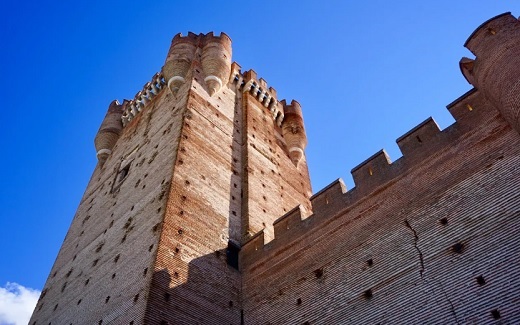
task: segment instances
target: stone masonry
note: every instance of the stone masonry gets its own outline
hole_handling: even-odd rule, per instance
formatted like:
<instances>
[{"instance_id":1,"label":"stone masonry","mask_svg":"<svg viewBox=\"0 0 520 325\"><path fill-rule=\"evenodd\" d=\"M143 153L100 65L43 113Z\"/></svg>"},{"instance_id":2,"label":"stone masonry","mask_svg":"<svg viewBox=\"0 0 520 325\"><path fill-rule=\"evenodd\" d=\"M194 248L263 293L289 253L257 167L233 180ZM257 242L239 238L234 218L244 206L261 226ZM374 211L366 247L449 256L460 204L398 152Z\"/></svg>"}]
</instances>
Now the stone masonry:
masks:
<instances>
[{"instance_id":1,"label":"stone masonry","mask_svg":"<svg viewBox=\"0 0 520 325\"><path fill-rule=\"evenodd\" d=\"M404 156L391 163L384 149L351 170L356 187L348 191L341 178L312 196L305 154L306 139L301 104L277 99L276 91L252 70L242 72L239 64L231 62L231 39L225 34L175 35L162 71L153 76L134 99L111 103L95 139L98 162L29 324L469 324L520 323L520 240L517 234L520 222L520 101L520 22L507 12L478 26L465 45L477 58L460 60L461 71L474 88L447 106L456 122L441 132L431 117L396 140Z\"/></svg>"}]
</instances>

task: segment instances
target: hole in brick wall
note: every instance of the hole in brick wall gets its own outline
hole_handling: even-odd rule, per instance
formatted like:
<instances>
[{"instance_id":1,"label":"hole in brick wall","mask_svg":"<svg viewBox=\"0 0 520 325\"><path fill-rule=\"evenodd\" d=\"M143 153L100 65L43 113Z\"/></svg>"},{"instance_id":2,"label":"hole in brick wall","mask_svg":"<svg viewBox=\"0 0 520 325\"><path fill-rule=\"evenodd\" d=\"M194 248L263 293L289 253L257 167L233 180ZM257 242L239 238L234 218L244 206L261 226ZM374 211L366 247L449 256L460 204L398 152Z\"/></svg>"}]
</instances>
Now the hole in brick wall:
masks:
<instances>
[{"instance_id":1,"label":"hole in brick wall","mask_svg":"<svg viewBox=\"0 0 520 325\"><path fill-rule=\"evenodd\" d=\"M109 223L109 228L111 228L113 226L114 222L114 220L111 220L110 225Z\"/></svg>"},{"instance_id":2,"label":"hole in brick wall","mask_svg":"<svg viewBox=\"0 0 520 325\"><path fill-rule=\"evenodd\" d=\"M442 218L438 221L442 224L440 225L447 225L448 221L448 219L444 217L445 218Z\"/></svg>"},{"instance_id":3,"label":"hole in brick wall","mask_svg":"<svg viewBox=\"0 0 520 325\"><path fill-rule=\"evenodd\" d=\"M265 188L266 186L266 185L262 183L262 187Z\"/></svg>"},{"instance_id":4,"label":"hole in brick wall","mask_svg":"<svg viewBox=\"0 0 520 325\"><path fill-rule=\"evenodd\" d=\"M96 254L97 253L101 251L104 244L105 243L99 243L95 250Z\"/></svg>"},{"instance_id":5,"label":"hole in brick wall","mask_svg":"<svg viewBox=\"0 0 520 325\"><path fill-rule=\"evenodd\" d=\"M115 272L113 275L112 273L112 278L113 280L116 276Z\"/></svg>"},{"instance_id":6,"label":"hole in brick wall","mask_svg":"<svg viewBox=\"0 0 520 325\"><path fill-rule=\"evenodd\" d=\"M464 244L459 242L459 243L454 244L452 247L452 251L456 253L461 254L463 252L464 248Z\"/></svg>"},{"instance_id":7,"label":"hole in brick wall","mask_svg":"<svg viewBox=\"0 0 520 325\"><path fill-rule=\"evenodd\" d=\"M148 271L148 268L145 268L143 271L143 276L147 276L146 275Z\"/></svg>"},{"instance_id":8,"label":"hole in brick wall","mask_svg":"<svg viewBox=\"0 0 520 325\"><path fill-rule=\"evenodd\" d=\"M80 299L77 301L77 305L80 305L82 301L82 299Z\"/></svg>"},{"instance_id":9,"label":"hole in brick wall","mask_svg":"<svg viewBox=\"0 0 520 325\"><path fill-rule=\"evenodd\" d=\"M67 282L66 282L62 285L61 290L61 292L64 292L65 288L66 290Z\"/></svg>"},{"instance_id":10,"label":"hole in brick wall","mask_svg":"<svg viewBox=\"0 0 520 325\"><path fill-rule=\"evenodd\" d=\"M367 299L371 299L373 295L372 291L373 290L369 289L365 291L364 290L363 296Z\"/></svg>"},{"instance_id":11,"label":"hole in brick wall","mask_svg":"<svg viewBox=\"0 0 520 325\"><path fill-rule=\"evenodd\" d=\"M180 251L180 250L177 246L175 249L175 253L179 253Z\"/></svg>"},{"instance_id":12,"label":"hole in brick wall","mask_svg":"<svg viewBox=\"0 0 520 325\"><path fill-rule=\"evenodd\" d=\"M183 230L181 229L179 229L178 232L179 235L182 235L183 234Z\"/></svg>"},{"instance_id":13,"label":"hole in brick wall","mask_svg":"<svg viewBox=\"0 0 520 325\"><path fill-rule=\"evenodd\" d=\"M310 325L310 323L311 322L307 321L303 324L306 325Z\"/></svg>"},{"instance_id":14,"label":"hole in brick wall","mask_svg":"<svg viewBox=\"0 0 520 325\"><path fill-rule=\"evenodd\" d=\"M90 279L86 279L84 284L85 286L88 285Z\"/></svg>"},{"instance_id":15,"label":"hole in brick wall","mask_svg":"<svg viewBox=\"0 0 520 325\"><path fill-rule=\"evenodd\" d=\"M417 141L420 143L422 143L422 141L420 137L418 136L416 136Z\"/></svg>"},{"instance_id":16,"label":"hole in brick wall","mask_svg":"<svg viewBox=\"0 0 520 325\"><path fill-rule=\"evenodd\" d=\"M84 233L84 231L81 231L80 235L81 237Z\"/></svg>"},{"instance_id":17,"label":"hole in brick wall","mask_svg":"<svg viewBox=\"0 0 520 325\"><path fill-rule=\"evenodd\" d=\"M491 312L492 317L496 320L500 319L501 317L500 313L498 309L493 309Z\"/></svg>"},{"instance_id":18,"label":"hole in brick wall","mask_svg":"<svg viewBox=\"0 0 520 325\"><path fill-rule=\"evenodd\" d=\"M56 310L58 306L58 304L56 304L53 309L53 311L57 311Z\"/></svg>"},{"instance_id":19,"label":"hole in brick wall","mask_svg":"<svg viewBox=\"0 0 520 325\"><path fill-rule=\"evenodd\" d=\"M263 209L263 212L266 213L266 211L267 210Z\"/></svg>"},{"instance_id":20,"label":"hole in brick wall","mask_svg":"<svg viewBox=\"0 0 520 325\"><path fill-rule=\"evenodd\" d=\"M323 268L320 268L313 271L313 272L316 278L318 278L318 279L322 277L324 273Z\"/></svg>"},{"instance_id":21,"label":"hole in brick wall","mask_svg":"<svg viewBox=\"0 0 520 325\"><path fill-rule=\"evenodd\" d=\"M110 296L107 296L105 300L105 303L108 303L110 299Z\"/></svg>"},{"instance_id":22,"label":"hole in brick wall","mask_svg":"<svg viewBox=\"0 0 520 325\"><path fill-rule=\"evenodd\" d=\"M138 179L138 180L135 185L135 187L136 189L139 185L141 181L141 179Z\"/></svg>"},{"instance_id":23,"label":"hole in brick wall","mask_svg":"<svg viewBox=\"0 0 520 325\"><path fill-rule=\"evenodd\" d=\"M482 285L486 284L486 282L483 276L478 276L476 279L477 283L482 286Z\"/></svg>"},{"instance_id":24,"label":"hole in brick wall","mask_svg":"<svg viewBox=\"0 0 520 325\"><path fill-rule=\"evenodd\" d=\"M298 304L296 305L301 305L302 303L302 299L300 298L298 298L296 302Z\"/></svg>"},{"instance_id":25,"label":"hole in brick wall","mask_svg":"<svg viewBox=\"0 0 520 325\"><path fill-rule=\"evenodd\" d=\"M232 211L232 213L235 217L237 215L236 212L237 211Z\"/></svg>"},{"instance_id":26,"label":"hole in brick wall","mask_svg":"<svg viewBox=\"0 0 520 325\"><path fill-rule=\"evenodd\" d=\"M72 268L67 272L68 273L64 276L68 278L72 273L73 272L73 268Z\"/></svg>"},{"instance_id":27,"label":"hole in brick wall","mask_svg":"<svg viewBox=\"0 0 520 325\"><path fill-rule=\"evenodd\" d=\"M181 209L179 212L179 215L183 215L184 213L183 209L182 211Z\"/></svg>"},{"instance_id":28,"label":"hole in brick wall","mask_svg":"<svg viewBox=\"0 0 520 325\"><path fill-rule=\"evenodd\" d=\"M235 183L233 184L234 188L237 188L237 184Z\"/></svg>"},{"instance_id":29,"label":"hole in brick wall","mask_svg":"<svg viewBox=\"0 0 520 325\"><path fill-rule=\"evenodd\" d=\"M134 205L131 206L131 211L135 210L134 209Z\"/></svg>"},{"instance_id":30,"label":"hole in brick wall","mask_svg":"<svg viewBox=\"0 0 520 325\"><path fill-rule=\"evenodd\" d=\"M373 260L372 259L368 259L367 262L367 266L371 267L372 265L373 267Z\"/></svg>"},{"instance_id":31,"label":"hole in brick wall","mask_svg":"<svg viewBox=\"0 0 520 325\"><path fill-rule=\"evenodd\" d=\"M82 220L82 224L84 224L89 220L91 216L89 215L88 215Z\"/></svg>"},{"instance_id":32,"label":"hole in brick wall","mask_svg":"<svg viewBox=\"0 0 520 325\"><path fill-rule=\"evenodd\" d=\"M174 272L174 278L179 278L179 276L178 272Z\"/></svg>"},{"instance_id":33,"label":"hole in brick wall","mask_svg":"<svg viewBox=\"0 0 520 325\"><path fill-rule=\"evenodd\" d=\"M130 164L128 164L119 171L117 178L118 182L122 182L125 179L129 172L130 166Z\"/></svg>"},{"instance_id":34,"label":"hole in brick wall","mask_svg":"<svg viewBox=\"0 0 520 325\"><path fill-rule=\"evenodd\" d=\"M130 325L134 325L134 321L130 321L129 324Z\"/></svg>"},{"instance_id":35,"label":"hole in brick wall","mask_svg":"<svg viewBox=\"0 0 520 325\"><path fill-rule=\"evenodd\" d=\"M184 196L181 196L182 201L184 201L188 198L187 197L183 195Z\"/></svg>"},{"instance_id":36,"label":"hole in brick wall","mask_svg":"<svg viewBox=\"0 0 520 325\"><path fill-rule=\"evenodd\" d=\"M492 35L496 35L496 30L492 28L487 28L487 32Z\"/></svg>"},{"instance_id":37,"label":"hole in brick wall","mask_svg":"<svg viewBox=\"0 0 520 325\"><path fill-rule=\"evenodd\" d=\"M267 200L267 197L265 196L262 197L264 198L262 199Z\"/></svg>"},{"instance_id":38,"label":"hole in brick wall","mask_svg":"<svg viewBox=\"0 0 520 325\"><path fill-rule=\"evenodd\" d=\"M134 302L137 302L139 298L139 294L136 294L133 299Z\"/></svg>"},{"instance_id":39,"label":"hole in brick wall","mask_svg":"<svg viewBox=\"0 0 520 325\"><path fill-rule=\"evenodd\" d=\"M162 208L160 206L157 210L157 213L160 213Z\"/></svg>"},{"instance_id":40,"label":"hole in brick wall","mask_svg":"<svg viewBox=\"0 0 520 325\"><path fill-rule=\"evenodd\" d=\"M159 224L157 224L152 227L152 232L154 232L154 233L158 230Z\"/></svg>"},{"instance_id":41,"label":"hole in brick wall","mask_svg":"<svg viewBox=\"0 0 520 325\"><path fill-rule=\"evenodd\" d=\"M182 165L183 164L183 160L181 159L179 159L178 162L179 165Z\"/></svg>"},{"instance_id":42,"label":"hole in brick wall","mask_svg":"<svg viewBox=\"0 0 520 325\"><path fill-rule=\"evenodd\" d=\"M124 243L126 240L127 235L125 234L121 240L121 243Z\"/></svg>"},{"instance_id":43,"label":"hole in brick wall","mask_svg":"<svg viewBox=\"0 0 520 325\"><path fill-rule=\"evenodd\" d=\"M148 251L151 252L154 246L153 244L149 246Z\"/></svg>"},{"instance_id":44,"label":"hole in brick wall","mask_svg":"<svg viewBox=\"0 0 520 325\"><path fill-rule=\"evenodd\" d=\"M144 185L143 184L142 189L145 189L146 185Z\"/></svg>"},{"instance_id":45,"label":"hole in brick wall","mask_svg":"<svg viewBox=\"0 0 520 325\"><path fill-rule=\"evenodd\" d=\"M163 319L160 323L160 325L167 325L169 324L165 321Z\"/></svg>"},{"instance_id":46,"label":"hole in brick wall","mask_svg":"<svg viewBox=\"0 0 520 325\"><path fill-rule=\"evenodd\" d=\"M117 255L116 255L114 259L114 263L117 263L120 257L120 254L119 254Z\"/></svg>"},{"instance_id":47,"label":"hole in brick wall","mask_svg":"<svg viewBox=\"0 0 520 325\"><path fill-rule=\"evenodd\" d=\"M170 299L171 295L169 293L165 293L164 295L164 299L167 303Z\"/></svg>"},{"instance_id":48,"label":"hole in brick wall","mask_svg":"<svg viewBox=\"0 0 520 325\"><path fill-rule=\"evenodd\" d=\"M233 306L233 301L229 301L228 305L231 309Z\"/></svg>"},{"instance_id":49,"label":"hole in brick wall","mask_svg":"<svg viewBox=\"0 0 520 325\"><path fill-rule=\"evenodd\" d=\"M187 186L191 184L190 183L187 179L185 182L186 187Z\"/></svg>"},{"instance_id":50,"label":"hole in brick wall","mask_svg":"<svg viewBox=\"0 0 520 325\"><path fill-rule=\"evenodd\" d=\"M103 322L102 318L100 321L99 319L98 325L101 325Z\"/></svg>"},{"instance_id":51,"label":"hole in brick wall","mask_svg":"<svg viewBox=\"0 0 520 325\"><path fill-rule=\"evenodd\" d=\"M93 267L96 266L99 260L100 259L97 259L93 261L92 265Z\"/></svg>"}]
</instances>

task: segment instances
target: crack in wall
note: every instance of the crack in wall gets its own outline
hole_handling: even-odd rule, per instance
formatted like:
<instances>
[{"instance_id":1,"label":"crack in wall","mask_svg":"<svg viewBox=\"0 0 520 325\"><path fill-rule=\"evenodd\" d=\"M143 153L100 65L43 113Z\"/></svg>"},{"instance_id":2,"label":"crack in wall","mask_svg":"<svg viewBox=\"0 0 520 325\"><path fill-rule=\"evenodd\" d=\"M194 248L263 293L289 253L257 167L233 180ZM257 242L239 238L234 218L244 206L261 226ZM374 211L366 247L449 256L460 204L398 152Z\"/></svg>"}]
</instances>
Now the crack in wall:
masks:
<instances>
[{"instance_id":1,"label":"crack in wall","mask_svg":"<svg viewBox=\"0 0 520 325\"><path fill-rule=\"evenodd\" d=\"M418 242L419 238L417 233L415 229L414 229L406 218L404 221L405 226L413 233L414 239L414 246L417 251L419 256L420 266L420 276L422 280L431 290L434 297L436 296L435 291L428 280L426 276L424 276L425 268L424 264L424 260L422 252L418 246ZM456 324L460 324L458 320L455 308L452 302L449 298L440 281L438 281L433 278L430 278L437 283L441 291L449 305Z\"/></svg>"},{"instance_id":2,"label":"crack in wall","mask_svg":"<svg viewBox=\"0 0 520 325\"><path fill-rule=\"evenodd\" d=\"M406 227L410 229L412 232L414 236L414 246L417 251L419 256L420 266L420 271L419 269L421 279L423 279L423 274L425 269L424 264L423 255L420 249L417 244L419 239L416 231L412 227L407 219L405 219L404 222Z\"/></svg>"},{"instance_id":3,"label":"crack in wall","mask_svg":"<svg viewBox=\"0 0 520 325\"><path fill-rule=\"evenodd\" d=\"M435 280L438 284L440 288L442 293L450 306L450 308L456 323L459 324L460 324L458 320L454 305L453 304L451 300L449 298L441 282L432 278L432 280Z\"/></svg>"}]
</instances>

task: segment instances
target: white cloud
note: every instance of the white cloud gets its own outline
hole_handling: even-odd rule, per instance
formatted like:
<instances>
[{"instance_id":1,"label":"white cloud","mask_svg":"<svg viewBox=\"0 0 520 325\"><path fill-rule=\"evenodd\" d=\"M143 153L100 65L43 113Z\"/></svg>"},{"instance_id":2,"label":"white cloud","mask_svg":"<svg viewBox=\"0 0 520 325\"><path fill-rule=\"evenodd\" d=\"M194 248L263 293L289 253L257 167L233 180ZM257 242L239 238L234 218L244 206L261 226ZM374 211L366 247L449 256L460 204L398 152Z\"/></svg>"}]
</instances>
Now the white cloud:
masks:
<instances>
[{"instance_id":1,"label":"white cloud","mask_svg":"<svg viewBox=\"0 0 520 325\"><path fill-rule=\"evenodd\" d=\"M28 324L31 315L35 307L40 295L40 291L22 286L16 283L7 282L6 287L0 287L0 325L24 325Z\"/></svg>"}]
</instances>

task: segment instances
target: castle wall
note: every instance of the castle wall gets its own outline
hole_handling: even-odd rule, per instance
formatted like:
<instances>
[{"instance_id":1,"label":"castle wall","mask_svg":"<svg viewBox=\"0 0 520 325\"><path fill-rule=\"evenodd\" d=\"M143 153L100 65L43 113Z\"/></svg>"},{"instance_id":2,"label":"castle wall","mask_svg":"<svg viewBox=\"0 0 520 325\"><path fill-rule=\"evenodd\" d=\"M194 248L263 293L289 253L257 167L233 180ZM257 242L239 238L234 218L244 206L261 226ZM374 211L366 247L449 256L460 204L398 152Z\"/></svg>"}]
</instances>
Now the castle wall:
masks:
<instances>
[{"instance_id":1,"label":"castle wall","mask_svg":"<svg viewBox=\"0 0 520 325\"><path fill-rule=\"evenodd\" d=\"M30 324L54 324L131 323L140 324L144 316L145 306L159 234L156 225L160 223L165 209L166 195L169 188L180 130L182 111L172 109L174 98L166 91L162 91L144 108L140 114L125 127L121 136L103 167L98 164L82 199L33 315Z\"/></svg>"},{"instance_id":2,"label":"castle wall","mask_svg":"<svg viewBox=\"0 0 520 325\"><path fill-rule=\"evenodd\" d=\"M302 221L298 208L277 221L274 240L266 245L261 232L243 247L243 287L245 324L326 324L349 323L357 324L432 323L494 323L496 316L513 324L519 320L516 291L520 283L514 275L520 271L517 256L520 245L516 232L520 214L520 194L517 188L520 181L520 155L519 136L478 91L472 91L448 107L457 122L440 133L433 120L428 120L397 140L404 156L389 165L385 152L380 152L352 170L356 187L347 192L340 180L311 197L313 215Z\"/></svg>"}]
</instances>

